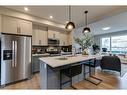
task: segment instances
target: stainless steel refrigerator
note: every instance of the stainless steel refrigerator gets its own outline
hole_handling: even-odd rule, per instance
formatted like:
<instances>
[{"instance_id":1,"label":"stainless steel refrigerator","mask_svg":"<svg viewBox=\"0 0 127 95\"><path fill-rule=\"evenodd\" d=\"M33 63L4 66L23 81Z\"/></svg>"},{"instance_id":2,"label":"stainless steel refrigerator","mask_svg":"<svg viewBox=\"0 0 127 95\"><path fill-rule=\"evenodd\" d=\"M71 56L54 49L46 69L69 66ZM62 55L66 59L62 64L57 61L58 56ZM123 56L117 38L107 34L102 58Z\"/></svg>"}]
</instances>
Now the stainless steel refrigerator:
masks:
<instances>
[{"instance_id":1,"label":"stainless steel refrigerator","mask_svg":"<svg viewBox=\"0 0 127 95\"><path fill-rule=\"evenodd\" d=\"M30 78L32 73L31 68L31 36L15 35L5 34L1 34L1 85L6 85L6 84L18 81L25 79Z\"/></svg>"}]
</instances>

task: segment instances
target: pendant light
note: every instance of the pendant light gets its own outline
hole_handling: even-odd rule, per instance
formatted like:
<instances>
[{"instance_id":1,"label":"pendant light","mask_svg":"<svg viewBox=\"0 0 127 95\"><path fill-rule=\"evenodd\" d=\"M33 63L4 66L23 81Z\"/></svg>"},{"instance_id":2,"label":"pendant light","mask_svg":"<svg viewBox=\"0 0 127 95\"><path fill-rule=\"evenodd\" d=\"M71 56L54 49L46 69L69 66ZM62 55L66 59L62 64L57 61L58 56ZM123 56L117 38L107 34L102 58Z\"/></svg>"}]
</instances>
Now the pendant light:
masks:
<instances>
[{"instance_id":1,"label":"pendant light","mask_svg":"<svg viewBox=\"0 0 127 95\"><path fill-rule=\"evenodd\" d=\"M69 30L71 30L75 28L75 26L74 22L71 21L71 6L69 6L69 21L66 25L65 28Z\"/></svg>"},{"instance_id":2,"label":"pendant light","mask_svg":"<svg viewBox=\"0 0 127 95\"><path fill-rule=\"evenodd\" d=\"M86 20L85 25L85 27L82 32L85 33L91 32L90 31L90 29L87 25L87 15L88 11L86 11L84 12L85 16L85 22Z\"/></svg>"}]
</instances>

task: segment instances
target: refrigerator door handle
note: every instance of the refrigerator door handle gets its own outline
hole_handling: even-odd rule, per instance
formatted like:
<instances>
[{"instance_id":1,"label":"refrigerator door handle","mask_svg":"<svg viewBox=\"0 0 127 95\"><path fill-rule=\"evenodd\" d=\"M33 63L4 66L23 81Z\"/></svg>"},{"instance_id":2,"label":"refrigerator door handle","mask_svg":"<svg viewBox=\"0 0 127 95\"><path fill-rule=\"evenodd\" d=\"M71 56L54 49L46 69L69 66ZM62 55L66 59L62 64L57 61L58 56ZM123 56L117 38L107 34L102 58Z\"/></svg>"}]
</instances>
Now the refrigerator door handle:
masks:
<instances>
[{"instance_id":1,"label":"refrigerator door handle","mask_svg":"<svg viewBox=\"0 0 127 95\"><path fill-rule=\"evenodd\" d=\"M15 41L15 68L17 65L17 41Z\"/></svg>"},{"instance_id":2,"label":"refrigerator door handle","mask_svg":"<svg viewBox=\"0 0 127 95\"><path fill-rule=\"evenodd\" d=\"M12 67L14 67L15 61L15 41L12 41Z\"/></svg>"}]
</instances>

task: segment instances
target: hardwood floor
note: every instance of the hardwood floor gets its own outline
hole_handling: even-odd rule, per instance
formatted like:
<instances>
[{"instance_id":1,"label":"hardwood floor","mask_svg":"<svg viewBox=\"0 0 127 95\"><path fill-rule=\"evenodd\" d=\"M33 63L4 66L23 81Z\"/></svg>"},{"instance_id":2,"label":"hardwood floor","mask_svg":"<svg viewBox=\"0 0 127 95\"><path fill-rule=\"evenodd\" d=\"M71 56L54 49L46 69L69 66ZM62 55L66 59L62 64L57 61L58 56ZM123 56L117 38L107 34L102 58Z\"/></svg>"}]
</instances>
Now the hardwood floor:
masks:
<instances>
[{"instance_id":1,"label":"hardwood floor","mask_svg":"<svg viewBox=\"0 0 127 95\"><path fill-rule=\"evenodd\" d=\"M40 89L39 82L40 81L39 78L39 74L34 74L36 75L33 75L32 79L28 80L26 80L13 84L8 85L2 89Z\"/></svg>"},{"instance_id":2,"label":"hardwood floor","mask_svg":"<svg viewBox=\"0 0 127 95\"><path fill-rule=\"evenodd\" d=\"M98 86L97 84L97 86L89 82L84 80L79 82L80 83L75 84L74 86L78 89L88 89L86 90L91 89L127 89L127 84L126 86L127 82L127 73L122 77L121 77L117 75L110 74L105 72L102 72L98 70L97 72L96 70L96 77L98 77L103 80ZM39 78L39 74L35 74L35 76L34 74L31 80L28 80L24 81L9 85L2 89L40 89L39 82L40 81ZM70 87L69 89L71 89Z\"/></svg>"},{"instance_id":3,"label":"hardwood floor","mask_svg":"<svg viewBox=\"0 0 127 95\"><path fill-rule=\"evenodd\" d=\"M84 80L74 85L76 87L79 89L127 89L127 84L126 86L127 82L127 73L126 76L124 76L122 77L111 74L105 72L97 71L96 76L97 77L103 80L98 86L97 84L97 86L89 82Z\"/></svg>"}]
</instances>

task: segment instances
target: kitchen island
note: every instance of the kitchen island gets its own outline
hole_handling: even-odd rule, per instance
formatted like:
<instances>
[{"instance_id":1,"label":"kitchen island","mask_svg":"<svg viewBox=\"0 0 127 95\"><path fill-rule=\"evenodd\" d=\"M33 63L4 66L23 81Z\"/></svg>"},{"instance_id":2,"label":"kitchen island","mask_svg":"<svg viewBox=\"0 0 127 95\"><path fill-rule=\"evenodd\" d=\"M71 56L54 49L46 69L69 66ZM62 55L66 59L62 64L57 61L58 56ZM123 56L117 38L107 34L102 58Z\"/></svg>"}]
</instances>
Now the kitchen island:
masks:
<instances>
[{"instance_id":1,"label":"kitchen island","mask_svg":"<svg viewBox=\"0 0 127 95\"><path fill-rule=\"evenodd\" d=\"M40 60L40 85L41 89L60 89L60 70L63 69L64 69L75 64L80 64L85 61L92 60L90 59L95 59L95 56L83 55L77 55L75 56L69 55L65 57L61 56L53 57L49 57L39 58ZM82 69L82 73L74 77L73 76L72 83L74 84L84 79L84 74ZM69 87L71 85L68 83L63 86L65 89L65 87ZM66 80L64 81L68 80L68 77L67 77L63 75L63 80ZM84 69L83 66L82 68Z\"/></svg>"}]
</instances>

